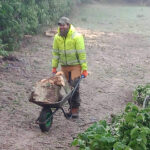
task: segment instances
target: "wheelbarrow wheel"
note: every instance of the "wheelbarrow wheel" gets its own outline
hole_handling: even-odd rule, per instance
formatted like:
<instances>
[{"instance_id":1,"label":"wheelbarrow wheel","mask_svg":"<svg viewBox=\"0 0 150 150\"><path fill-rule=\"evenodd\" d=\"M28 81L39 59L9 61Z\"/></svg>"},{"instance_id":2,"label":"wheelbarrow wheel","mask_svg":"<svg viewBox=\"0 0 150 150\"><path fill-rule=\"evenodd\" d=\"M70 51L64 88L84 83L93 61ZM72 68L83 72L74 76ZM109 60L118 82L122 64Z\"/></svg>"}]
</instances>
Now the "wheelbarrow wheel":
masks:
<instances>
[{"instance_id":1,"label":"wheelbarrow wheel","mask_svg":"<svg viewBox=\"0 0 150 150\"><path fill-rule=\"evenodd\" d=\"M148 96L144 99L143 105L143 109L144 108L150 107L150 95Z\"/></svg>"},{"instance_id":2,"label":"wheelbarrow wheel","mask_svg":"<svg viewBox=\"0 0 150 150\"><path fill-rule=\"evenodd\" d=\"M48 132L51 126L53 121L52 110L51 109L47 107L43 107L42 111L41 112L38 121L39 119L39 126L42 132Z\"/></svg>"}]
</instances>

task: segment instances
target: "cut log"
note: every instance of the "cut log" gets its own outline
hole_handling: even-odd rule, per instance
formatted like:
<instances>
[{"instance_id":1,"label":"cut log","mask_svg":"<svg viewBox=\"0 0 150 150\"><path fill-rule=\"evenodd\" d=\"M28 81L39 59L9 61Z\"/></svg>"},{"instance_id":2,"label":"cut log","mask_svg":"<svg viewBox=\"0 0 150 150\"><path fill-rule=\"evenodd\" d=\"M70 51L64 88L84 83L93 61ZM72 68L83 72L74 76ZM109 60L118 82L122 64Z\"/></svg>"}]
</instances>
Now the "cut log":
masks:
<instances>
[{"instance_id":1,"label":"cut log","mask_svg":"<svg viewBox=\"0 0 150 150\"><path fill-rule=\"evenodd\" d=\"M54 37L54 35L58 32L54 30L47 30L46 32L45 30L45 35L49 37Z\"/></svg>"},{"instance_id":2,"label":"cut log","mask_svg":"<svg viewBox=\"0 0 150 150\"><path fill-rule=\"evenodd\" d=\"M33 93L32 91L29 101L32 102L47 104L52 104L57 102L61 100L62 100L62 98L66 96L70 91L71 93L71 88L62 73L58 73L53 77L51 77L47 79L43 79L40 81L38 81L33 89Z\"/></svg>"}]
</instances>

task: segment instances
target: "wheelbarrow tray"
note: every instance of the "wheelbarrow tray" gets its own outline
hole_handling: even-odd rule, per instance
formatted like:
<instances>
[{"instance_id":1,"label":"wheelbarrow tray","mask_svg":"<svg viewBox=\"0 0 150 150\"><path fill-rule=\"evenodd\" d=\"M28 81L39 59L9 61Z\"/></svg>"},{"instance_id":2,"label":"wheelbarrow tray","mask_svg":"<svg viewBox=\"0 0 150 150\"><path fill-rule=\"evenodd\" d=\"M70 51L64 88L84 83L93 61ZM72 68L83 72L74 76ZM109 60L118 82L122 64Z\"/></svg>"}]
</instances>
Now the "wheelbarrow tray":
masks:
<instances>
[{"instance_id":1,"label":"wheelbarrow tray","mask_svg":"<svg viewBox=\"0 0 150 150\"><path fill-rule=\"evenodd\" d=\"M60 108L65 102L69 100L69 102L72 98L72 97L77 89L82 78L79 78L75 87L68 93L59 101L53 102L49 103L51 102L47 102L43 101L45 102L39 101L35 101L33 98L33 94L34 94L32 91L31 96L29 100L29 101L43 107L56 108Z\"/></svg>"},{"instance_id":2,"label":"wheelbarrow tray","mask_svg":"<svg viewBox=\"0 0 150 150\"><path fill-rule=\"evenodd\" d=\"M30 100L30 102L31 102L43 107L56 108L60 108L68 99L69 101L70 96L71 97L73 90L69 93L59 101L52 103L50 103L46 102L48 103L44 102Z\"/></svg>"}]
</instances>

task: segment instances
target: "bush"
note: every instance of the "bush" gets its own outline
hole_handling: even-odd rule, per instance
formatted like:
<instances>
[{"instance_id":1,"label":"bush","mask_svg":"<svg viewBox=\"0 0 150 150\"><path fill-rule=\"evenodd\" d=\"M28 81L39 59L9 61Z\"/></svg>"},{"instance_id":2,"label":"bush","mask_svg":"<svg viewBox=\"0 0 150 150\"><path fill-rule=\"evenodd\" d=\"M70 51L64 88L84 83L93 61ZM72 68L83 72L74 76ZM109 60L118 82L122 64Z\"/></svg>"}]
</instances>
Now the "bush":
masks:
<instances>
[{"instance_id":1,"label":"bush","mask_svg":"<svg viewBox=\"0 0 150 150\"><path fill-rule=\"evenodd\" d=\"M138 103L136 104L143 105L143 103L146 97L149 96L150 96L150 84L145 84L147 85L138 85L136 89L134 90L133 95L133 99Z\"/></svg>"},{"instance_id":2,"label":"bush","mask_svg":"<svg viewBox=\"0 0 150 150\"><path fill-rule=\"evenodd\" d=\"M78 134L77 139L76 137L72 143L73 146L78 146L80 150L132 150L150 150L150 143L149 145L150 137L150 108L147 108L141 109L137 106L132 103L128 103L123 113L119 115L113 116L112 123L107 124L105 120L95 123L82 133Z\"/></svg>"},{"instance_id":3,"label":"bush","mask_svg":"<svg viewBox=\"0 0 150 150\"><path fill-rule=\"evenodd\" d=\"M51 25L55 23L60 16L67 15L70 9L72 2L72 0L21 0L23 1L17 0L1 0L0 3L0 32L1 46L2 48L8 51L18 48L20 42L25 34L35 34L39 28L40 25ZM2 44L6 45L8 46L2 46Z\"/></svg>"},{"instance_id":4,"label":"bush","mask_svg":"<svg viewBox=\"0 0 150 150\"><path fill-rule=\"evenodd\" d=\"M0 55L3 56L8 56L8 52L4 50L7 45L2 44L2 40L0 38Z\"/></svg>"}]
</instances>

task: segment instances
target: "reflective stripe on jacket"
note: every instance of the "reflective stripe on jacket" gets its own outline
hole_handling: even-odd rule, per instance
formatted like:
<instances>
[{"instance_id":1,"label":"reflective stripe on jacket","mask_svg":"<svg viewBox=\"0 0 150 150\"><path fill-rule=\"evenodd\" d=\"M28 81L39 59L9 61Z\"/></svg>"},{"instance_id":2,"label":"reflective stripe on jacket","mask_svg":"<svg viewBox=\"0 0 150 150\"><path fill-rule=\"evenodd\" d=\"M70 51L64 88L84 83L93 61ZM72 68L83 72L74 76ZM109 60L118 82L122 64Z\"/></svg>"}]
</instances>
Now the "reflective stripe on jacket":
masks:
<instances>
[{"instance_id":1,"label":"reflective stripe on jacket","mask_svg":"<svg viewBox=\"0 0 150 150\"><path fill-rule=\"evenodd\" d=\"M86 54L85 49L83 36L75 31L74 27L71 25L66 38L59 35L60 31L58 27L58 33L55 35L53 43L53 47L52 56L53 54L52 63L52 67L53 67L57 68L59 63L62 65L76 65L80 64L82 68L82 70L87 70Z\"/></svg>"}]
</instances>

